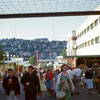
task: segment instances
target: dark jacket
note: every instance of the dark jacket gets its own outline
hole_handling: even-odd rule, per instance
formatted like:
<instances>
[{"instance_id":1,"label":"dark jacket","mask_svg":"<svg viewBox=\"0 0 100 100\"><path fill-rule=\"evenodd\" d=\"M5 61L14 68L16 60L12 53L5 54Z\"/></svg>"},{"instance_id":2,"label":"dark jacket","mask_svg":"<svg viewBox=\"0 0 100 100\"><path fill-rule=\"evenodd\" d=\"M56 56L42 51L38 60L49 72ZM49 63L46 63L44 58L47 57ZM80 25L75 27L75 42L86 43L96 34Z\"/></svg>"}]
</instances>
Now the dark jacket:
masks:
<instances>
[{"instance_id":1,"label":"dark jacket","mask_svg":"<svg viewBox=\"0 0 100 100\"><path fill-rule=\"evenodd\" d=\"M40 92L40 86L39 79L37 75L38 74L32 73L32 74L31 76L28 72L27 74L23 74L25 75L21 78L21 82L25 87L25 94L28 95L36 95L37 92ZM30 84L28 88L26 85L25 85L28 81Z\"/></svg>"},{"instance_id":2,"label":"dark jacket","mask_svg":"<svg viewBox=\"0 0 100 100\"><path fill-rule=\"evenodd\" d=\"M15 93L15 95L20 94L20 85L17 77L13 76L12 79L12 84L8 84L8 80L11 78L9 76L7 77L3 80L3 87L5 90L7 95L9 95L11 90L11 87Z\"/></svg>"}]
</instances>

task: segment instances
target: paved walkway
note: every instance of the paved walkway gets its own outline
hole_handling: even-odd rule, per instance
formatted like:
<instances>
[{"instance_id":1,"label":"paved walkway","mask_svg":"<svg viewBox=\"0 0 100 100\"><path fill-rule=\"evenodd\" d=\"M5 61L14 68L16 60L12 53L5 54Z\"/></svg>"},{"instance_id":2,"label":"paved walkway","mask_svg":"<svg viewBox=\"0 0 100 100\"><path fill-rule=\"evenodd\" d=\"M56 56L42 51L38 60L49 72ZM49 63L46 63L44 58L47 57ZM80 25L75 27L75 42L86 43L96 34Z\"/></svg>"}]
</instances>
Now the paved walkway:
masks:
<instances>
[{"instance_id":1,"label":"paved walkway","mask_svg":"<svg viewBox=\"0 0 100 100\"><path fill-rule=\"evenodd\" d=\"M72 96L72 100L100 100L100 95L96 94L93 92L93 94L88 94L87 89L81 88L81 89L80 93L81 91L80 95L76 95ZM0 87L0 100L6 100L6 96L3 94L3 90L1 84ZM25 100L24 95L25 94L21 94L20 99L21 100ZM57 100L53 97L49 97L45 100ZM37 100L41 100L43 99L39 99Z\"/></svg>"},{"instance_id":2,"label":"paved walkway","mask_svg":"<svg viewBox=\"0 0 100 100\"><path fill-rule=\"evenodd\" d=\"M80 93L80 95L76 95L72 96L72 100L100 100L100 95L93 93L92 94L88 94L88 93L87 89L81 88Z\"/></svg>"}]
</instances>

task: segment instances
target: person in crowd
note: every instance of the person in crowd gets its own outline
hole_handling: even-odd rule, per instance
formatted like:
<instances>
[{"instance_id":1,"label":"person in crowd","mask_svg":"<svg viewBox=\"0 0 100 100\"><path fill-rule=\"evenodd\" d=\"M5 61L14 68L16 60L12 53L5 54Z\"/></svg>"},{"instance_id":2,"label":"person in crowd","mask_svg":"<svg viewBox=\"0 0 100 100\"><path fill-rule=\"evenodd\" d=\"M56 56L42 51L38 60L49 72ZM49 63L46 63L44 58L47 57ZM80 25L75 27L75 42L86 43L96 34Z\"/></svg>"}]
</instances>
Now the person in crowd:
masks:
<instances>
[{"instance_id":1,"label":"person in crowd","mask_svg":"<svg viewBox=\"0 0 100 100\"><path fill-rule=\"evenodd\" d=\"M99 69L97 67L96 70L95 74L95 78L94 82L95 80L95 85L94 86L97 91L98 89L98 84L99 80L98 77L98 73Z\"/></svg>"},{"instance_id":2,"label":"person in crowd","mask_svg":"<svg viewBox=\"0 0 100 100\"><path fill-rule=\"evenodd\" d=\"M14 71L14 75L15 77L19 77L19 75L16 69Z\"/></svg>"},{"instance_id":3,"label":"person in crowd","mask_svg":"<svg viewBox=\"0 0 100 100\"><path fill-rule=\"evenodd\" d=\"M52 81L52 75L49 69L48 69L45 77L46 81L46 85L48 93L48 96L52 95L51 94Z\"/></svg>"},{"instance_id":4,"label":"person in crowd","mask_svg":"<svg viewBox=\"0 0 100 100\"><path fill-rule=\"evenodd\" d=\"M3 88L6 90L7 100L18 100L18 98L20 95L20 85L17 77L14 76L14 71L12 69L8 69L8 76L4 79L3 84Z\"/></svg>"},{"instance_id":5,"label":"person in crowd","mask_svg":"<svg viewBox=\"0 0 100 100\"><path fill-rule=\"evenodd\" d=\"M67 72L70 76L73 81L74 76L74 72L71 70L71 66L68 66L68 68Z\"/></svg>"},{"instance_id":6,"label":"person in crowd","mask_svg":"<svg viewBox=\"0 0 100 100\"><path fill-rule=\"evenodd\" d=\"M93 89L93 72L91 68L88 68L88 69L85 74L85 78L87 79L87 82L88 94L90 94L92 89Z\"/></svg>"},{"instance_id":7,"label":"person in crowd","mask_svg":"<svg viewBox=\"0 0 100 100\"><path fill-rule=\"evenodd\" d=\"M44 78L43 79L43 74L41 74L40 77L40 86L42 99L46 99L46 93L47 89L45 83L46 82Z\"/></svg>"},{"instance_id":8,"label":"person in crowd","mask_svg":"<svg viewBox=\"0 0 100 100\"><path fill-rule=\"evenodd\" d=\"M3 80L5 80L8 75L7 69L3 75Z\"/></svg>"},{"instance_id":9,"label":"person in crowd","mask_svg":"<svg viewBox=\"0 0 100 100\"><path fill-rule=\"evenodd\" d=\"M80 94L80 87L81 75L82 71L81 73L81 70L79 65L74 71L74 75L75 83L75 94Z\"/></svg>"},{"instance_id":10,"label":"person in crowd","mask_svg":"<svg viewBox=\"0 0 100 100\"><path fill-rule=\"evenodd\" d=\"M29 72L25 70L23 73L23 75L27 74Z\"/></svg>"},{"instance_id":11,"label":"person in crowd","mask_svg":"<svg viewBox=\"0 0 100 100\"><path fill-rule=\"evenodd\" d=\"M2 80L2 76L0 72L0 84Z\"/></svg>"},{"instance_id":12,"label":"person in crowd","mask_svg":"<svg viewBox=\"0 0 100 100\"><path fill-rule=\"evenodd\" d=\"M99 66L97 75L98 81L98 94L100 94L100 68Z\"/></svg>"},{"instance_id":13,"label":"person in crowd","mask_svg":"<svg viewBox=\"0 0 100 100\"><path fill-rule=\"evenodd\" d=\"M86 78L85 77L85 73L83 73L82 76L82 83L84 84L81 84L85 87L83 88L86 88L87 82Z\"/></svg>"},{"instance_id":14,"label":"person in crowd","mask_svg":"<svg viewBox=\"0 0 100 100\"><path fill-rule=\"evenodd\" d=\"M46 73L45 69L43 72L43 77L45 80Z\"/></svg>"},{"instance_id":15,"label":"person in crowd","mask_svg":"<svg viewBox=\"0 0 100 100\"><path fill-rule=\"evenodd\" d=\"M55 83L56 81L55 93L57 92L57 83L58 77L60 73L60 71L61 70L57 69L55 75Z\"/></svg>"},{"instance_id":16,"label":"person in crowd","mask_svg":"<svg viewBox=\"0 0 100 100\"><path fill-rule=\"evenodd\" d=\"M53 81L52 90L54 97L56 94L56 82L55 73L53 71L53 78L52 83Z\"/></svg>"},{"instance_id":17,"label":"person in crowd","mask_svg":"<svg viewBox=\"0 0 100 100\"><path fill-rule=\"evenodd\" d=\"M36 99L37 95L37 91L39 96L40 94L40 84L39 79L36 73L34 72L33 71L33 66L29 66L28 69L28 73L24 74L22 78L21 79L22 86L23 84L25 88L25 100L36 100L37 98Z\"/></svg>"},{"instance_id":18,"label":"person in crowd","mask_svg":"<svg viewBox=\"0 0 100 100\"><path fill-rule=\"evenodd\" d=\"M68 69L68 65L64 64L63 64L61 68L61 72L62 71L58 76L57 83L57 91L60 91L61 89L66 92L66 96L67 95L65 99L63 100L67 99L65 100L71 100L71 90L73 94L74 92L74 88L73 83L70 76L69 75L67 71ZM63 88L65 86L68 88ZM67 86L66 84L67 82Z\"/></svg>"},{"instance_id":19,"label":"person in crowd","mask_svg":"<svg viewBox=\"0 0 100 100\"><path fill-rule=\"evenodd\" d=\"M95 90L96 85L95 81L96 75L96 69L95 68L91 68L93 69L93 85Z\"/></svg>"}]
</instances>

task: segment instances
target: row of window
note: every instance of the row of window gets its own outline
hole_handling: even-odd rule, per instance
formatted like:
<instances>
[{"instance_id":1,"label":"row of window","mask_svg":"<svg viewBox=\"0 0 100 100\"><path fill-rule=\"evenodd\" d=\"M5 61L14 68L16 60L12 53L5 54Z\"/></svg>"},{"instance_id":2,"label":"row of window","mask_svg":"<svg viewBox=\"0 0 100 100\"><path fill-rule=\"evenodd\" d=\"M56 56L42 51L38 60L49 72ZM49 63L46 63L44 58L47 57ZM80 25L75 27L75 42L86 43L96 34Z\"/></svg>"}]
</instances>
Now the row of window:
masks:
<instances>
[{"instance_id":1,"label":"row of window","mask_svg":"<svg viewBox=\"0 0 100 100\"><path fill-rule=\"evenodd\" d=\"M80 49L91 45L99 43L99 36L86 42L77 46L77 49Z\"/></svg>"},{"instance_id":2,"label":"row of window","mask_svg":"<svg viewBox=\"0 0 100 100\"><path fill-rule=\"evenodd\" d=\"M77 36L77 40L79 38L91 30L95 27L100 23L100 17L98 18L86 28L78 35Z\"/></svg>"}]
</instances>

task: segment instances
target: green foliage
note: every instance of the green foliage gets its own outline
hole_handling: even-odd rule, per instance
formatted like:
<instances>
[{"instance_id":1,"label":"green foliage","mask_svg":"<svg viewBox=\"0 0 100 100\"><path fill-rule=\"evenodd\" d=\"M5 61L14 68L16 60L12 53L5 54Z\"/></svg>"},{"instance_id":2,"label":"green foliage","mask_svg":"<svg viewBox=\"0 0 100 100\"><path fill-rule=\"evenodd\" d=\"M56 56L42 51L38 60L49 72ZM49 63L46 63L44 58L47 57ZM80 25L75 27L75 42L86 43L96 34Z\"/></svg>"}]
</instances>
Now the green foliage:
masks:
<instances>
[{"instance_id":1,"label":"green foliage","mask_svg":"<svg viewBox=\"0 0 100 100\"><path fill-rule=\"evenodd\" d=\"M1 61L5 58L3 56L4 52L2 46L0 44L0 61Z\"/></svg>"},{"instance_id":2,"label":"green foliage","mask_svg":"<svg viewBox=\"0 0 100 100\"><path fill-rule=\"evenodd\" d=\"M29 63L35 65L37 65L37 60L36 56L33 56L29 58Z\"/></svg>"},{"instance_id":3,"label":"green foliage","mask_svg":"<svg viewBox=\"0 0 100 100\"><path fill-rule=\"evenodd\" d=\"M62 56L66 56L66 48L64 48L61 53L60 55Z\"/></svg>"}]
</instances>

